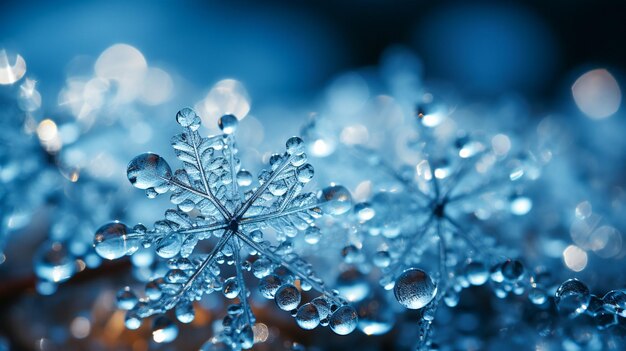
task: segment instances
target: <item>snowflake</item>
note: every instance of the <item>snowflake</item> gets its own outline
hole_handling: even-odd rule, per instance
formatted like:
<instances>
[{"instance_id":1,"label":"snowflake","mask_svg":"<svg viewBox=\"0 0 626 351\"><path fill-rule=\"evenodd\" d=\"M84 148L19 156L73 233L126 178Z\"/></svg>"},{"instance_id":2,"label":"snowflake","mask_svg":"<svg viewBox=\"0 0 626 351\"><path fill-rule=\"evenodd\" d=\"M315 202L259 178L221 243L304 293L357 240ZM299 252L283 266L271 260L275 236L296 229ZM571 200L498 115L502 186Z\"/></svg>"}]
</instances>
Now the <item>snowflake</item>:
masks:
<instances>
[{"instance_id":1,"label":"snowflake","mask_svg":"<svg viewBox=\"0 0 626 351\"><path fill-rule=\"evenodd\" d=\"M349 164L370 179L357 185L356 194L363 183L368 185L373 193L367 201L355 204L350 222L334 223L344 228L348 236L348 243L341 252L345 262L368 275L375 267L380 270L380 283L386 290L393 290L397 301L406 308L422 310L420 347L428 347L430 325L440 301L451 307L457 306L461 290L472 285L482 285L489 282L498 297L503 298L510 293L520 294L532 290L536 301L545 302L547 295L543 288L533 280L534 276L519 261L505 259L518 254L496 244L495 235L502 230L502 223L511 223L510 215L521 216L532 210L532 200L523 193L526 181L536 179L539 171L533 155L516 148L511 134L466 133L447 113L449 109L438 106L420 105L417 110L418 127L417 136L410 144L417 161L410 166L394 167L387 152L377 152L359 145L342 145L336 148L336 153L344 153L361 162ZM318 140L314 124L305 128L312 144ZM517 243L508 229L506 243Z\"/></svg>"},{"instance_id":2,"label":"snowflake","mask_svg":"<svg viewBox=\"0 0 626 351\"><path fill-rule=\"evenodd\" d=\"M158 342L169 342L177 336L177 327L162 314L173 309L179 322L190 323L194 317L192 302L219 290L229 299L238 298L239 302L231 304L223 321L223 331L211 341L235 350L251 348L253 344L255 319L248 299L250 292L243 275L248 270L259 280L259 291L265 298L274 299L280 309L291 312L299 326L310 330L319 325L328 326L337 334L347 334L356 328L357 313L337 292L329 290L307 262L294 253L291 240L300 231L318 231L313 222L324 213L341 214L351 209L351 196L345 188L335 185L326 188L317 195L302 190L315 174L313 168L307 161L303 141L296 136L287 140L285 153L271 155L270 168L262 171L258 177L258 186L251 189L253 178L251 173L241 168L234 137L238 123L236 117L227 114L219 119L219 126L224 134L202 138L198 132L201 120L193 110L186 108L177 113L176 119L185 131L173 137L172 144L177 156L183 163L183 168L173 172L167 162L157 154L147 153L135 157L128 166L127 176L134 186L145 190L150 199L171 190L171 202L178 207L166 211L164 220L157 221L151 230L140 224L130 228L119 222L107 223L97 231L94 242L97 254L109 260L135 253L141 246L152 247L159 256L168 260L169 272L146 284L146 297L139 299L127 288L118 295L118 305L127 310L126 324L129 329L137 329L143 319L153 315L153 339ZM300 306L302 290L316 289L322 295ZM274 234L277 244L273 245L266 237Z\"/></svg>"}]
</instances>

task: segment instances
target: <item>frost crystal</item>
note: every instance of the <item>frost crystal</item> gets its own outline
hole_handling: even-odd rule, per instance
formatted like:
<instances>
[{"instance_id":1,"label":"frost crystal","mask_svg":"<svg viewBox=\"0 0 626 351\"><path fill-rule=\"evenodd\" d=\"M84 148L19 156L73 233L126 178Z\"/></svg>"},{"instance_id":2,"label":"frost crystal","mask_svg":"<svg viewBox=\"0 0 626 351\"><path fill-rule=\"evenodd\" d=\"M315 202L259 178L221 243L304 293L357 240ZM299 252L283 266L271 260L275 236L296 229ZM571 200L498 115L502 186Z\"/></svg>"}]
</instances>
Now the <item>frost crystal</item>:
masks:
<instances>
[{"instance_id":1,"label":"frost crystal","mask_svg":"<svg viewBox=\"0 0 626 351\"><path fill-rule=\"evenodd\" d=\"M176 120L185 130L172 138L172 144L177 156L183 163L183 168L173 172L168 163L157 154L147 153L135 157L128 166L127 177L135 187L145 190L149 198L171 191L171 202L178 207L166 211L164 219L156 222L151 230L140 224L132 228L118 222L106 224L97 231L94 241L96 252L104 258L115 259L132 254L142 247L153 247L158 256L169 260L167 273L146 284L146 297L139 299L128 289L122 290L118 296L119 307L127 310L126 324L129 329L137 329L144 318L155 315L153 337L156 342L168 342L176 337L177 329L163 314L174 309L178 320L184 324L194 320L193 301L201 299L204 294L221 291L227 299L238 298L239 302L231 304L223 321L223 331L211 341L235 350L251 348L254 342L253 327L256 321L248 300L250 292L243 275L249 270L259 281L259 291L263 297L274 300L280 309L291 312L299 326L306 329L329 325L337 334L347 334L356 328L357 312L334 291L328 290L309 264L293 252L291 239L300 231L311 231L321 214L342 214L351 208L351 194L341 186L330 186L318 194L302 191L314 174L313 168L307 161L303 141L296 136L287 140L285 153L271 155L269 169L263 170L258 177L258 185L254 187L251 173L241 168L234 137L238 124L236 117L227 114L219 119L219 126L224 134L211 137L201 137L198 131L200 119L193 110L186 108L178 112ZM322 295L301 306L301 290L315 289ZM275 245L265 238L275 236Z\"/></svg>"}]
</instances>

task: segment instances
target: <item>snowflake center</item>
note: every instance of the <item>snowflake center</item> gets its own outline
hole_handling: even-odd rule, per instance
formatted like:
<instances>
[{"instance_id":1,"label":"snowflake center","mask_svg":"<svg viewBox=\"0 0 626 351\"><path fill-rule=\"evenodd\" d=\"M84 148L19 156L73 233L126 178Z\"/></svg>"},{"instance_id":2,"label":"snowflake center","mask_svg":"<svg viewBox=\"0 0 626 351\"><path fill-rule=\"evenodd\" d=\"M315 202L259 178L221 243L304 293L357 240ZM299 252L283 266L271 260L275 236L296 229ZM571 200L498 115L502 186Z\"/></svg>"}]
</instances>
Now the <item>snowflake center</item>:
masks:
<instances>
[{"instance_id":1,"label":"snowflake center","mask_svg":"<svg viewBox=\"0 0 626 351\"><path fill-rule=\"evenodd\" d=\"M229 223L227 228L229 231L236 232L239 230L239 224L238 220L234 219L231 219Z\"/></svg>"},{"instance_id":2,"label":"snowflake center","mask_svg":"<svg viewBox=\"0 0 626 351\"><path fill-rule=\"evenodd\" d=\"M435 202L433 205L433 214L438 218L443 218L445 215L445 207L447 202L444 198L444 200L440 200Z\"/></svg>"}]
</instances>

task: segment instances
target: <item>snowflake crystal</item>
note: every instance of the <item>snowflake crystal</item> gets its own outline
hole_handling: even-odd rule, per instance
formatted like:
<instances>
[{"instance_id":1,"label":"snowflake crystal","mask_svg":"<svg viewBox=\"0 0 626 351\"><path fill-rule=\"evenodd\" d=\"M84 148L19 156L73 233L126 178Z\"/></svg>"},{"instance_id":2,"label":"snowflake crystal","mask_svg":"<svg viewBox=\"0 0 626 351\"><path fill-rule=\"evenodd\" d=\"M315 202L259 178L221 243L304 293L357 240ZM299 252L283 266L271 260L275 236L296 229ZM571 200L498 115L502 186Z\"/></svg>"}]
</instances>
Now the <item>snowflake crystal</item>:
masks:
<instances>
[{"instance_id":1,"label":"snowflake crystal","mask_svg":"<svg viewBox=\"0 0 626 351\"><path fill-rule=\"evenodd\" d=\"M280 309L291 312L299 326L311 330L318 325L328 326L338 334L348 334L356 328L357 312L335 291L329 290L307 262L294 253L291 239L300 231L318 231L313 222L324 213L335 215L348 211L352 206L350 193L343 187L335 185L325 188L317 194L302 191L314 174L313 168L307 161L303 141L296 136L287 140L285 153L272 155L269 161L271 168L260 172L257 188L248 189L254 184L251 173L241 168L234 137L238 123L237 118L229 114L220 118L219 125L223 135L202 138L198 132L201 120L193 110L186 108L177 113L176 119L185 131L173 137L172 144L177 156L183 163L183 168L173 172L167 162L157 154L147 153L135 157L128 166L127 177L135 187L145 190L150 198L171 190L171 201L178 208L165 211L165 220L157 221L151 230L140 224L130 228L119 222L107 223L97 231L94 241L96 252L107 260L133 254L141 247L153 247L158 256L168 260L169 272L146 284L145 297L140 299L127 288L118 293L118 307L128 310L125 324L131 329L137 329L144 318L153 316L153 339L158 342L169 342L177 336L177 327L163 314L174 309L179 322L190 323L194 317L192 302L219 290L229 299L238 298L239 302L231 304L224 319L222 332L211 340L212 344L236 350L251 348L254 342L253 328L255 320L248 298L250 293L243 274L250 270L259 281L259 291L263 297L274 300ZM300 306L301 291L314 289L322 295ZM270 232L275 238L275 245L265 238Z\"/></svg>"}]
</instances>

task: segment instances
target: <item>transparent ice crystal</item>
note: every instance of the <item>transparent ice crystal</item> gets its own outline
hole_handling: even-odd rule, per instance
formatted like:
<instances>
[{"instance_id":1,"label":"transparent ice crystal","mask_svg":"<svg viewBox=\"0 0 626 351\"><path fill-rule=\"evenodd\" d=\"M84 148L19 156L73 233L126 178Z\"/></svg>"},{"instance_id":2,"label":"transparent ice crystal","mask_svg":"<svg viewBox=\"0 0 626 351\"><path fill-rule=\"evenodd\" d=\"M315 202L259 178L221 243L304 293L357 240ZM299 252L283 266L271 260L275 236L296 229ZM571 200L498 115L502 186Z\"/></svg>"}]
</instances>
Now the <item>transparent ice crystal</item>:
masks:
<instances>
[{"instance_id":1,"label":"transparent ice crystal","mask_svg":"<svg viewBox=\"0 0 626 351\"><path fill-rule=\"evenodd\" d=\"M96 251L100 256L111 260L131 255L141 248L152 247L159 257L169 260L167 273L150 281L145 287L145 297L139 298L128 287L118 293L118 306L127 311L126 326L131 329L137 329L144 318L153 316L153 339L158 342L169 342L177 336L178 328L163 314L174 309L178 321L189 324L194 318L193 302L209 294L220 290L227 299L239 299L228 307L221 333L212 338L211 344L237 350L253 347L255 318L250 305L250 289L244 277L249 272L259 280L258 287L261 296L274 300L279 308L292 314L302 329L312 329L319 325L328 326L337 334L348 334L356 328L357 312L335 291L329 290L324 283L313 271L311 266L294 252L292 239L301 231L315 230L315 220L324 214L339 215L351 209L351 194L344 188L335 184L317 193L303 191L306 184L313 178L314 169L307 161L303 141L295 136L286 141L286 153L271 155L269 168L260 172L257 185L249 171L240 167L235 140L238 121L232 114L220 117L219 126L224 134L203 138L199 133L200 117L187 107L176 114L176 120L185 130L172 138L172 145L183 167L175 172L159 154L147 153L137 156L128 164L127 177L135 187L145 190L149 198L171 191L171 201L176 207L165 212L165 218L155 223L151 229L139 224L131 228L120 222L105 223L96 233L94 243ZM321 295L301 305L302 292L315 289Z\"/></svg>"}]
</instances>

